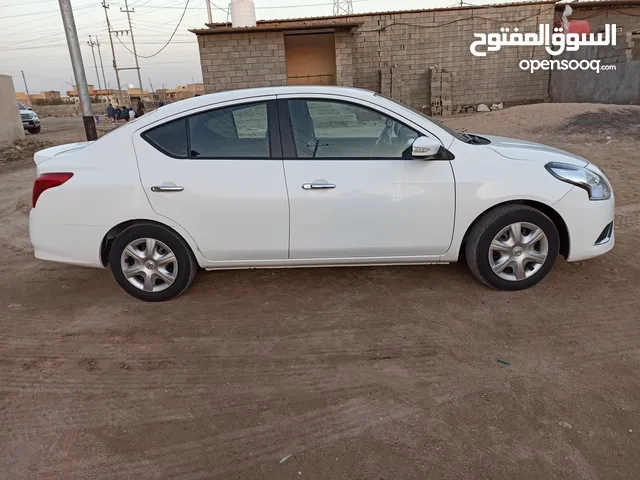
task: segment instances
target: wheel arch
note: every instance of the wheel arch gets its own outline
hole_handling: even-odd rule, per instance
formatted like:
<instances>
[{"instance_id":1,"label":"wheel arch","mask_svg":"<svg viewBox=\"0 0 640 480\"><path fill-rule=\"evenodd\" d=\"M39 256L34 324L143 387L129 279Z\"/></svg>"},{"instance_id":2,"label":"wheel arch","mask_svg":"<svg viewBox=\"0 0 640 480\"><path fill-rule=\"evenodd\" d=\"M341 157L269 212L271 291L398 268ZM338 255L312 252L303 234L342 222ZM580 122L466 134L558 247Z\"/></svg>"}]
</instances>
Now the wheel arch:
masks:
<instances>
[{"instance_id":1,"label":"wheel arch","mask_svg":"<svg viewBox=\"0 0 640 480\"><path fill-rule=\"evenodd\" d=\"M565 259L568 258L570 250L570 238L567 225L562 217L553 207L537 201L531 200L511 200L494 205L481 213L474 220L468 227L459 246L458 255L458 259L464 250L469 234L481 218L489 212L497 208L507 205L526 205L536 209L548 216L557 228L560 240L560 247L559 252Z\"/></svg>"},{"instance_id":2,"label":"wheel arch","mask_svg":"<svg viewBox=\"0 0 640 480\"><path fill-rule=\"evenodd\" d=\"M168 225L158 221L147 219L131 219L120 223L109 230L104 236L100 246L100 259L103 266L106 267L109 265L109 254L114 241L123 231L130 227L137 225L157 225L169 230L183 240L189 249L190 253L198 264L198 255L196 255L196 251L187 238L175 229Z\"/></svg>"}]
</instances>

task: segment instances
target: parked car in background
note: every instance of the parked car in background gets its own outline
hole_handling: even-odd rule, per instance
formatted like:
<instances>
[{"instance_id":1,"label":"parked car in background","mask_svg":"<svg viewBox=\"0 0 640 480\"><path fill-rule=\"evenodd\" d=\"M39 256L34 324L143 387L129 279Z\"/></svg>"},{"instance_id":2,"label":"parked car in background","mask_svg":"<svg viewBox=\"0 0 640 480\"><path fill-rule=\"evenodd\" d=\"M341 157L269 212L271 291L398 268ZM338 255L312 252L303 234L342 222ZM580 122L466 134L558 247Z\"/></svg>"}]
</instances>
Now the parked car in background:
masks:
<instances>
[{"instance_id":1,"label":"parked car in background","mask_svg":"<svg viewBox=\"0 0 640 480\"><path fill-rule=\"evenodd\" d=\"M25 106L19 102L17 102L20 113L21 119L25 130L32 134L36 134L40 133L41 129L41 125L40 120L37 114L30 108Z\"/></svg>"},{"instance_id":2,"label":"parked car in background","mask_svg":"<svg viewBox=\"0 0 640 480\"><path fill-rule=\"evenodd\" d=\"M369 91L338 87L291 86L229 91L198 97L163 106L107 134L99 140L49 148L34 154L37 169L29 229L36 258L95 267L110 267L117 282L129 294L146 301L165 301L178 295L190 285L199 267L210 269L449 263L464 257L474 275L491 288L515 291L536 285L548 274L560 253L569 261L585 260L608 252L614 245L614 196L605 174L588 160L552 147L511 139L457 132L418 112Z\"/></svg>"}]
</instances>

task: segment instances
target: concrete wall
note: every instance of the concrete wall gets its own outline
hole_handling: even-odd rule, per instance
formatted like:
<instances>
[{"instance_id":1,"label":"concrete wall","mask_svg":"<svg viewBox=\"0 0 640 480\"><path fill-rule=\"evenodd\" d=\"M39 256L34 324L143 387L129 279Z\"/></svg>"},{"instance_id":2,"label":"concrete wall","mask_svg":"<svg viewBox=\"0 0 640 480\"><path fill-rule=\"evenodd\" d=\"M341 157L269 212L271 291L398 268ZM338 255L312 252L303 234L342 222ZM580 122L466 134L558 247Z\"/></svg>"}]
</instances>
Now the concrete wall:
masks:
<instances>
[{"instance_id":1,"label":"concrete wall","mask_svg":"<svg viewBox=\"0 0 640 480\"><path fill-rule=\"evenodd\" d=\"M394 68L394 98L409 103L418 109L430 104L430 67L435 66L452 73L452 102L454 106L484 103L543 101L547 98L549 73L542 70L532 74L519 68L518 64L521 59L545 59L550 58L543 47L506 47L499 52L488 53L487 57L474 57L469 50L474 32L497 33L502 26L519 27L522 32L537 32L537 26L542 23L553 24L554 5L547 2L492 7L464 8L332 17L331 21L363 22L362 26L352 32L337 30L336 35L336 56L337 84L365 88L382 93L382 78ZM198 37L205 88L207 92L254 86L286 85L286 68L283 37L286 32L281 32L202 35ZM299 27L301 20L260 22L270 25ZM308 25L329 20L312 18L303 20Z\"/></svg>"},{"instance_id":2,"label":"concrete wall","mask_svg":"<svg viewBox=\"0 0 640 480\"><path fill-rule=\"evenodd\" d=\"M553 102L563 102L625 104L633 104L640 105L640 60L632 60L633 41L630 33L619 35L615 47L607 46L593 46L581 47L577 52L565 52L559 56L558 60L600 60L602 65L615 65L616 69L607 71L579 70L552 71L550 83L550 94Z\"/></svg>"},{"instance_id":3,"label":"concrete wall","mask_svg":"<svg viewBox=\"0 0 640 480\"><path fill-rule=\"evenodd\" d=\"M12 77L7 75L0 75L0 145L4 145L12 143L24 137L24 131L17 105L16 97Z\"/></svg>"}]
</instances>

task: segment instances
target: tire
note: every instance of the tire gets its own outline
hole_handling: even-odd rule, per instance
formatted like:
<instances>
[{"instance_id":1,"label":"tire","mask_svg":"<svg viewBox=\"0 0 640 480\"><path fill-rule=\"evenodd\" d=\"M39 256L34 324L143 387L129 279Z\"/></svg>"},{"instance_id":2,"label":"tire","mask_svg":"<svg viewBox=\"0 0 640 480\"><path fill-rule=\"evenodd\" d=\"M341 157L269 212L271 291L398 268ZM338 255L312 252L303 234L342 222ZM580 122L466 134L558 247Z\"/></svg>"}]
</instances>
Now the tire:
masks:
<instances>
[{"instance_id":1,"label":"tire","mask_svg":"<svg viewBox=\"0 0 640 480\"><path fill-rule=\"evenodd\" d=\"M465 251L467 263L474 276L491 288L510 291L526 289L535 285L544 279L551 270L557 258L560 244L558 231L552 220L542 212L532 207L524 205L505 205L494 209L483 215L472 228L466 243ZM544 233L544 237L539 237L540 233L532 227L536 227ZM515 241L518 231L520 231L520 242Z\"/></svg>"},{"instance_id":2,"label":"tire","mask_svg":"<svg viewBox=\"0 0 640 480\"><path fill-rule=\"evenodd\" d=\"M109 254L109 261L111 270L116 281L125 292L138 299L150 302L158 302L170 300L181 294L192 282L197 272L198 266L190 248L182 238L168 228L153 224L138 224L125 229L114 241ZM150 246L154 250L150 258L147 253ZM173 260L169 253L173 253Z\"/></svg>"},{"instance_id":3,"label":"tire","mask_svg":"<svg viewBox=\"0 0 640 480\"><path fill-rule=\"evenodd\" d=\"M41 131L41 126L36 127L31 129L28 129L28 132L31 134L39 134Z\"/></svg>"}]
</instances>

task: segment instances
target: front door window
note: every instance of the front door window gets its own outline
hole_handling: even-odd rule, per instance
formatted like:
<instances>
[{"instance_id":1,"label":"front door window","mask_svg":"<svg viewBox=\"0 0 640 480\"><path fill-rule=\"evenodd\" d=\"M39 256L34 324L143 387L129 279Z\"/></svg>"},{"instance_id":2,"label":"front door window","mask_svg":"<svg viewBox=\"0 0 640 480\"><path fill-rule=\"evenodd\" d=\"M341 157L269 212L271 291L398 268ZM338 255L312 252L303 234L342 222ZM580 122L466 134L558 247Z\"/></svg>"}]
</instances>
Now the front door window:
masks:
<instances>
[{"instance_id":1,"label":"front door window","mask_svg":"<svg viewBox=\"0 0 640 480\"><path fill-rule=\"evenodd\" d=\"M390 159L410 158L410 148L413 141L419 136L416 131L393 119L376 111L357 105L344 102L325 100L309 100L302 99L288 101L297 158L333 158L356 159L373 159L377 158Z\"/></svg>"}]
</instances>

